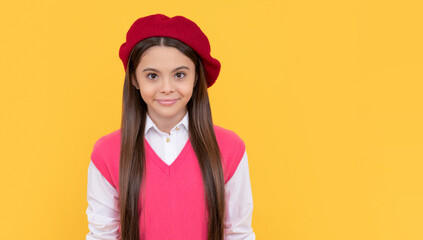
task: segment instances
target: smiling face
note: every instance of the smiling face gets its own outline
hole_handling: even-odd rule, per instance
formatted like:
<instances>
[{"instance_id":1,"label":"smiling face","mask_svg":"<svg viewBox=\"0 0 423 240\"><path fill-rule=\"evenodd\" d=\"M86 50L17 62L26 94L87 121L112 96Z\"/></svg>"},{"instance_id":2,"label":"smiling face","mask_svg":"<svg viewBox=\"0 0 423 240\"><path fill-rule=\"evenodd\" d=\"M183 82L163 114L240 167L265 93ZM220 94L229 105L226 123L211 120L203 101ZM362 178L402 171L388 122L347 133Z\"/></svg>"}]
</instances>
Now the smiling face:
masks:
<instances>
[{"instance_id":1,"label":"smiling face","mask_svg":"<svg viewBox=\"0 0 423 240\"><path fill-rule=\"evenodd\" d=\"M149 115L156 123L163 123L159 125L166 125L166 122L175 124L183 118L187 110L186 106L192 95L196 76L195 66L191 59L174 47L162 46L154 46L147 49L142 55L139 63L135 71L136 78L132 82L135 87L140 90L141 96L144 101L147 105L147 111Z\"/></svg>"}]
</instances>

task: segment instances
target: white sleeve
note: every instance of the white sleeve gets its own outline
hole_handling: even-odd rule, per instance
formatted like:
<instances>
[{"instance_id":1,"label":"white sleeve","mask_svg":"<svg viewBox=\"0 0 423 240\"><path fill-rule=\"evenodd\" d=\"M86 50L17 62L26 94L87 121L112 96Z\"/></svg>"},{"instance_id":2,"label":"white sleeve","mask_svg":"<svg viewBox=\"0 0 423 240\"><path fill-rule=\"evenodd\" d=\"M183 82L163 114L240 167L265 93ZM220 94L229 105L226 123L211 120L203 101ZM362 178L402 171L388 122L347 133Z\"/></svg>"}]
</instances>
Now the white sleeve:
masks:
<instances>
[{"instance_id":1,"label":"white sleeve","mask_svg":"<svg viewBox=\"0 0 423 240\"><path fill-rule=\"evenodd\" d=\"M120 212L118 208L118 194L116 190L104 177L95 166L91 160L88 169L87 197L88 205L86 212L88 220L88 224L89 232L86 236L86 240L116 240L120 239L119 232L120 216Z\"/></svg>"},{"instance_id":2,"label":"white sleeve","mask_svg":"<svg viewBox=\"0 0 423 240\"><path fill-rule=\"evenodd\" d=\"M253 207L253 203L251 186L249 172L247 153L245 152L234 174L225 185L227 207L226 208L225 231L225 240L238 240L242 239L247 240L255 240L255 235L251 226Z\"/></svg>"}]
</instances>

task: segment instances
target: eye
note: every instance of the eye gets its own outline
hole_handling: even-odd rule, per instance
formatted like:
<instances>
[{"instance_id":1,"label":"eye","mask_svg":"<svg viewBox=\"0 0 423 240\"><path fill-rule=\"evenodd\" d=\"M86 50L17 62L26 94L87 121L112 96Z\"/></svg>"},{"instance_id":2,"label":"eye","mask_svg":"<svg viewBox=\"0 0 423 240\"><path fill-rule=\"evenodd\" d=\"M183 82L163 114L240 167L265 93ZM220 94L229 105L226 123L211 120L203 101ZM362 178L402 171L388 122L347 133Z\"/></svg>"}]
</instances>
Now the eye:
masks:
<instances>
[{"instance_id":1,"label":"eye","mask_svg":"<svg viewBox=\"0 0 423 240\"><path fill-rule=\"evenodd\" d=\"M184 72L179 72L175 74L177 76L177 78L182 78L186 75ZM181 77L178 77L178 76L181 76ZM181 75L181 74L183 74ZM182 76L183 75L183 76Z\"/></svg>"},{"instance_id":2,"label":"eye","mask_svg":"<svg viewBox=\"0 0 423 240\"><path fill-rule=\"evenodd\" d=\"M149 78L151 77L149 76L158 76L154 73L151 73L147 75L147 78L151 79L153 78ZM155 79L154 77L153 80L154 79Z\"/></svg>"}]
</instances>

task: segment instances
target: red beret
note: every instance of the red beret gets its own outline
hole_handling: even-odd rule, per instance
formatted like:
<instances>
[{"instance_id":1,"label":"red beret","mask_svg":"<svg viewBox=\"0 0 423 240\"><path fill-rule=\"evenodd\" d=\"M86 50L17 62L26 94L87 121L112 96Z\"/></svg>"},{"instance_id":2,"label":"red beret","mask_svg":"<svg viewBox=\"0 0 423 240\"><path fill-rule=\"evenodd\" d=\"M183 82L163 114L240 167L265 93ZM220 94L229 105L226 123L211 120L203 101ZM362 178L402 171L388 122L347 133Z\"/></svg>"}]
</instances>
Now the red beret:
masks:
<instances>
[{"instance_id":1,"label":"red beret","mask_svg":"<svg viewBox=\"0 0 423 240\"><path fill-rule=\"evenodd\" d=\"M147 38L157 36L170 37L182 41L196 51L201 58L205 69L207 82L207 87L211 87L216 80L219 74L221 66L220 62L210 55L210 44L208 38L194 22L182 16L175 16L171 18L162 14L154 14L137 19L131 26L126 35L126 41L121 46L119 50L119 56L123 63L125 71L126 71L129 56L134 46L140 41Z\"/></svg>"}]
</instances>

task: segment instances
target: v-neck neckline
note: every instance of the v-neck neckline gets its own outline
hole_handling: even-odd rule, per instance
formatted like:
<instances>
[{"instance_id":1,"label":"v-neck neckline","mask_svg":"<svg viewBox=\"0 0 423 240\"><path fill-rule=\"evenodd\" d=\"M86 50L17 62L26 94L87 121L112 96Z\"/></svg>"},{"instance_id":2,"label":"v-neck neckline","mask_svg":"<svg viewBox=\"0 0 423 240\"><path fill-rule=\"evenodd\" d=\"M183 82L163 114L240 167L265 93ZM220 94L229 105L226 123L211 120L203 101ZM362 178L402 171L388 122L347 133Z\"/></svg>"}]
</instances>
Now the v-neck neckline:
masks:
<instances>
[{"instance_id":1,"label":"v-neck neckline","mask_svg":"<svg viewBox=\"0 0 423 240\"><path fill-rule=\"evenodd\" d=\"M170 176L171 169L173 171L182 163L183 159L187 154L192 146L191 147L190 137L188 137L188 139L180 153L172 163L171 165L167 165L157 154L145 138L144 139L144 144L146 152L151 158L154 163L166 174Z\"/></svg>"}]
</instances>

